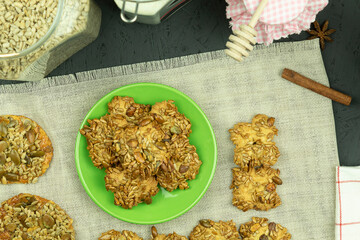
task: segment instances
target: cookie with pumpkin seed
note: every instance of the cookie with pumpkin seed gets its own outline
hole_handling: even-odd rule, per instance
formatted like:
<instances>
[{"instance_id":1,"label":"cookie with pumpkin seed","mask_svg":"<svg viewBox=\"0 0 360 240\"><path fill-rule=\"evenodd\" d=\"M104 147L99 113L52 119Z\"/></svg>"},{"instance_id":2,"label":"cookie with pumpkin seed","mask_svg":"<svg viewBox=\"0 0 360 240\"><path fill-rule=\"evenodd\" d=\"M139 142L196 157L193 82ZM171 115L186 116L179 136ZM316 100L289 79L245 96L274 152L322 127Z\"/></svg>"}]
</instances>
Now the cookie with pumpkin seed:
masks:
<instances>
[{"instance_id":1,"label":"cookie with pumpkin seed","mask_svg":"<svg viewBox=\"0 0 360 240\"><path fill-rule=\"evenodd\" d=\"M273 117L269 117L263 114L258 114L253 118L251 123L247 123L243 122L235 124L233 128L229 130L231 139L235 145L234 154L234 163L240 166L242 169L247 170L249 163L252 162L253 166L271 166L276 163L280 153L274 142L272 141L275 135L277 135L278 129L274 125L275 120Z\"/></svg>"},{"instance_id":2,"label":"cookie with pumpkin seed","mask_svg":"<svg viewBox=\"0 0 360 240\"><path fill-rule=\"evenodd\" d=\"M144 239L140 237L135 233L131 231L125 230L124 230L121 232L114 230L109 230L101 235L98 239L99 240L142 240Z\"/></svg>"},{"instance_id":3,"label":"cookie with pumpkin seed","mask_svg":"<svg viewBox=\"0 0 360 240\"><path fill-rule=\"evenodd\" d=\"M152 202L152 197L156 195L159 192L158 183L153 176L142 177L141 175L135 174L127 169L124 170L119 167L115 168L110 167L106 169L105 184L106 189L114 193L114 203L126 209L130 209L135 206L142 202L149 204Z\"/></svg>"},{"instance_id":4,"label":"cookie with pumpkin seed","mask_svg":"<svg viewBox=\"0 0 360 240\"><path fill-rule=\"evenodd\" d=\"M268 218L252 217L252 221L250 221L246 223L241 225L239 231L241 236L243 240L290 240L291 238L291 234L287 232L287 229L279 224L272 222L268 222Z\"/></svg>"},{"instance_id":5,"label":"cookie with pumpkin seed","mask_svg":"<svg viewBox=\"0 0 360 240\"><path fill-rule=\"evenodd\" d=\"M36 183L39 177L45 173L49 166L53 156L53 149L52 144L48 136L43 129L33 120L24 116L10 115L0 116L0 183L4 184L19 183Z\"/></svg>"},{"instance_id":6,"label":"cookie with pumpkin seed","mask_svg":"<svg viewBox=\"0 0 360 240\"><path fill-rule=\"evenodd\" d=\"M151 230L152 236L152 240L188 240L188 238L184 236L178 235L178 234L174 232L170 234L158 234L158 232L155 226L152 226Z\"/></svg>"},{"instance_id":7,"label":"cookie with pumpkin seed","mask_svg":"<svg viewBox=\"0 0 360 240\"><path fill-rule=\"evenodd\" d=\"M196 176L199 172L200 167L202 163L196 151L196 147L190 144L188 138L184 135L174 135L171 139L169 150L171 157L167 164L162 164L156 176L156 178L160 185L170 192L178 188L183 190L189 188L187 180L195 179Z\"/></svg>"},{"instance_id":8,"label":"cookie with pumpkin seed","mask_svg":"<svg viewBox=\"0 0 360 240\"><path fill-rule=\"evenodd\" d=\"M50 239L73 240L75 239L75 232L72 225L73 221L66 213L63 209L62 209L54 202L32 194L23 193L9 199L1 204L0 213L0 239L4 240L17 239L30 240L34 239L41 240Z\"/></svg>"},{"instance_id":9,"label":"cookie with pumpkin seed","mask_svg":"<svg viewBox=\"0 0 360 240\"><path fill-rule=\"evenodd\" d=\"M232 220L224 222L223 221L215 222L211 220L207 219L204 219L199 221L199 223L193 230L190 234L189 239L192 240L238 240L240 237L239 232L237 231L235 223Z\"/></svg>"},{"instance_id":10,"label":"cookie with pumpkin seed","mask_svg":"<svg viewBox=\"0 0 360 240\"><path fill-rule=\"evenodd\" d=\"M138 124L144 116L145 117L149 115L150 108L150 105L141 104L135 103L134 99L132 97L124 96L125 97L119 96L115 96L108 104L108 112L112 115L117 115L122 117L126 119L126 121L131 123Z\"/></svg>"},{"instance_id":11,"label":"cookie with pumpkin seed","mask_svg":"<svg viewBox=\"0 0 360 240\"><path fill-rule=\"evenodd\" d=\"M158 102L153 105L151 109L150 114L160 123L162 128L166 134L170 136L175 134L178 135L184 135L188 138L192 131L191 129L191 125L190 121L185 115L180 113L175 105L173 100L167 100L169 101Z\"/></svg>"},{"instance_id":12,"label":"cookie with pumpkin seed","mask_svg":"<svg viewBox=\"0 0 360 240\"><path fill-rule=\"evenodd\" d=\"M89 125L84 125L83 129L80 129L80 133L86 137L87 143L87 148L89 152L89 155L95 167L100 169L109 167L114 164L118 162L118 159L112 154L113 138L112 140L113 132L111 125L112 122L109 115L105 115L99 119L88 120Z\"/></svg>"},{"instance_id":13,"label":"cookie with pumpkin seed","mask_svg":"<svg viewBox=\"0 0 360 240\"><path fill-rule=\"evenodd\" d=\"M276 191L277 185L281 185L282 181L279 176L281 170L268 167L250 167L247 171L237 168L232 168L233 175L233 179L230 188L233 189L233 197L232 204L244 212L250 209L261 210L266 211L273 208L277 207L281 204L281 200L279 196Z\"/></svg>"}]
</instances>

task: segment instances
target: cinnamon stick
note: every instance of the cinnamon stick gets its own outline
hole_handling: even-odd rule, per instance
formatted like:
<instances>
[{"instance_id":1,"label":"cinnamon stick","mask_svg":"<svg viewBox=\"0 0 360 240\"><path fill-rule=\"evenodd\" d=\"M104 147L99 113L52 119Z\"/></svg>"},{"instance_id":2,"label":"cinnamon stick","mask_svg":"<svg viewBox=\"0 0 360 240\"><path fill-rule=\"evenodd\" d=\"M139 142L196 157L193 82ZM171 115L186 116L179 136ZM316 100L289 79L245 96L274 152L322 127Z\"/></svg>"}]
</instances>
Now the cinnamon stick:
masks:
<instances>
[{"instance_id":1,"label":"cinnamon stick","mask_svg":"<svg viewBox=\"0 0 360 240\"><path fill-rule=\"evenodd\" d=\"M292 82L298 85L308 89L335 101L341 103L345 105L350 105L352 99L351 97L324 85L316 82L292 70L285 68L282 73L282 78L283 78Z\"/></svg>"}]
</instances>

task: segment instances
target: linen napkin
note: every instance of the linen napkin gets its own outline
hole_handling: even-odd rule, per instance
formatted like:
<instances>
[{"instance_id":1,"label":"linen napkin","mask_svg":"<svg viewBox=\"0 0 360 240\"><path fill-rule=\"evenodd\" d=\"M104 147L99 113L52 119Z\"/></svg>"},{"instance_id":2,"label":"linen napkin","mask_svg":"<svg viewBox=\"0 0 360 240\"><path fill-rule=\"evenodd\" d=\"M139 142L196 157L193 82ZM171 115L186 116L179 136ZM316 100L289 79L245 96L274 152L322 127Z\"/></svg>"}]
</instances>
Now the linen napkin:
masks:
<instances>
[{"instance_id":1,"label":"linen napkin","mask_svg":"<svg viewBox=\"0 0 360 240\"><path fill-rule=\"evenodd\" d=\"M239 63L226 56L223 50L157 61L110 68L45 79L37 82L4 86L0 86L0 114L14 114L27 116L38 122L48 134L54 146L54 157L47 172L34 184L0 185L0 202L22 192L32 193L54 201L74 219L74 226L77 240L95 240L105 231L112 229L134 231L146 240L151 236L150 226L136 225L121 221L109 215L96 205L86 193L78 178L74 158L75 139L82 121L87 113L96 102L107 93L127 84L142 82L152 82L168 85L179 90L194 100L206 114L214 130L217 139L218 159L216 170L212 183L203 198L185 214L173 220L155 225L160 233L170 233L174 231L179 234L188 236L201 219L207 219L227 221L233 219L237 226L251 220L252 216L265 217L286 227L295 240L334 240L335 196L335 167L339 165L333 112L331 100L300 87L281 78L281 72L286 66L325 85L329 85L319 46L319 41L315 39L299 42L273 44L268 47L257 45L251 55L244 62ZM277 190L282 200L282 205L266 212L251 210L244 213L232 205L232 192L229 188L232 180L231 169L236 166L233 162L234 147L228 131L236 122L248 122L259 112L276 118L275 126L279 129L279 134L275 139L281 155L274 168L280 168L283 184Z\"/></svg>"},{"instance_id":2,"label":"linen napkin","mask_svg":"<svg viewBox=\"0 0 360 240\"><path fill-rule=\"evenodd\" d=\"M360 166L355 167L337 167L336 175L336 215L335 228L336 240L353 240L360 239L360 206L359 202L360 196Z\"/></svg>"}]
</instances>

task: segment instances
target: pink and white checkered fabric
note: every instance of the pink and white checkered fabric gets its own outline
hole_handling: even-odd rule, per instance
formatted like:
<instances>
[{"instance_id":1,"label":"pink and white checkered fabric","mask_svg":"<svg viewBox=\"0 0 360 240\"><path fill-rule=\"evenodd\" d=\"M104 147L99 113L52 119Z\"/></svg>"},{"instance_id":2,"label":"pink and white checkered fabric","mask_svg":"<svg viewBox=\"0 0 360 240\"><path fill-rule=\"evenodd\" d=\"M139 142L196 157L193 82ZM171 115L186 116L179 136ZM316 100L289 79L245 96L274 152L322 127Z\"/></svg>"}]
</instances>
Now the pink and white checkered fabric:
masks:
<instances>
[{"instance_id":1,"label":"pink and white checkered fabric","mask_svg":"<svg viewBox=\"0 0 360 240\"><path fill-rule=\"evenodd\" d=\"M328 4L328 0L269 0L268 4L264 10L255 28L258 34L257 39L257 43L265 43L265 45L269 45L274 40L286 37L291 34L297 33L310 28L311 23L315 20L316 15L320 11ZM252 16L261 0L226 0L228 4L227 9L227 17L231 19L230 24L233 30L238 30L241 25L249 23Z\"/></svg>"},{"instance_id":2,"label":"pink and white checkered fabric","mask_svg":"<svg viewBox=\"0 0 360 240\"><path fill-rule=\"evenodd\" d=\"M360 167L337 167L336 186L336 209L335 232L335 240L355 240L360 239L360 207L359 203L360 195Z\"/></svg>"}]
</instances>

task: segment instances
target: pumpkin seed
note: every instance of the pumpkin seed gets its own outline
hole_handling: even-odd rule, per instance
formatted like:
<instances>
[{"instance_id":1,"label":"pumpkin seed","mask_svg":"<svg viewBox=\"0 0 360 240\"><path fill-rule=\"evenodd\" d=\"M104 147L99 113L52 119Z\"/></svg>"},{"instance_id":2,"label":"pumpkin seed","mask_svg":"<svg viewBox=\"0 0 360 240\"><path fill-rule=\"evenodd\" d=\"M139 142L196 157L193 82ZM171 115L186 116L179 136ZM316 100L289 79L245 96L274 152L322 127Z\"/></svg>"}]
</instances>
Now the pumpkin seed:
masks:
<instances>
[{"instance_id":1,"label":"pumpkin seed","mask_svg":"<svg viewBox=\"0 0 360 240\"><path fill-rule=\"evenodd\" d=\"M51 215L46 214L42 217L42 220L44 227L49 229L52 228L55 223L54 219L50 216Z\"/></svg>"},{"instance_id":2,"label":"pumpkin seed","mask_svg":"<svg viewBox=\"0 0 360 240\"><path fill-rule=\"evenodd\" d=\"M177 126L175 125L171 127L170 132L174 134L180 134L181 133L181 129Z\"/></svg>"},{"instance_id":3,"label":"pumpkin seed","mask_svg":"<svg viewBox=\"0 0 360 240\"><path fill-rule=\"evenodd\" d=\"M209 220L205 219L200 220L199 222L203 227L207 228L211 228L212 226Z\"/></svg>"},{"instance_id":4,"label":"pumpkin seed","mask_svg":"<svg viewBox=\"0 0 360 240\"><path fill-rule=\"evenodd\" d=\"M184 173L188 171L189 167L190 166L185 165L181 165L179 169L180 174L181 173Z\"/></svg>"},{"instance_id":5,"label":"pumpkin seed","mask_svg":"<svg viewBox=\"0 0 360 240\"><path fill-rule=\"evenodd\" d=\"M32 129L26 132L26 137L30 144L33 144L35 141L36 134L34 130Z\"/></svg>"},{"instance_id":6,"label":"pumpkin seed","mask_svg":"<svg viewBox=\"0 0 360 240\"><path fill-rule=\"evenodd\" d=\"M7 142L5 141L0 141L0 153L6 150L9 146Z\"/></svg>"},{"instance_id":7,"label":"pumpkin seed","mask_svg":"<svg viewBox=\"0 0 360 240\"><path fill-rule=\"evenodd\" d=\"M8 224L4 227L8 230L6 231L13 232L16 230L17 226L15 223L10 223Z\"/></svg>"},{"instance_id":8,"label":"pumpkin seed","mask_svg":"<svg viewBox=\"0 0 360 240\"><path fill-rule=\"evenodd\" d=\"M2 123L0 125L0 137L5 137L7 135L8 131L7 127Z\"/></svg>"},{"instance_id":9,"label":"pumpkin seed","mask_svg":"<svg viewBox=\"0 0 360 240\"><path fill-rule=\"evenodd\" d=\"M6 179L6 180L11 181L17 181L19 180L19 176L17 174L11 173L5 173L4 176Z\"/></svg>"},{"instance_id":10,"label":"pumpkin seed","mask_svg":"<svg viewBox=\"0 0 360 240\"><path fill-rule=\"evenodd\" d=\"M0 165L4 165L6 162L6 155L4 153L0 153Z\"/></svg>"},{"instance_id":11,"label":"pumpkin seed","mask_svg":"<svg viewBox=\"0 0 360 240\"><path fill-rule=\"evenodd\" d=\"M17 121L10 117L9 116L9 120L10 120L8 124L7 125L8 128L13 128L17 125Z\"/></svg>"},{"instance_id":12,"label":"pumpkin seed","mask_svg":"<svg viewBox=\"0 0 360 240\"><path fill-rule=\"evenodd\" d=\"M12 150L8 156L9 157L10 157L12 162L16 165L20 165L21 161L20 160L20 156L16 150Z\"/></svg>"},{"instance_id":13,"label":"pumpkin seed","mask_svg":"<svg viewBox=\"0 0 360 240\"><path fill-rule=\"evenodd\" d=\"M41 157L45 155L45 152L43 151L35 151L30 153L30 157Z\"/></svg>"},{"instance_id":14,"label":"pumpkin seed","mask_svg":"<svg viewBox=\"0 0 360 240\"><path fill-rule=\"evenodd\" d=\"M162 150L166 150L166 146L165 143L161 142L156 142L155 145L158 149Z\"/></svg>"}]
</instances>

